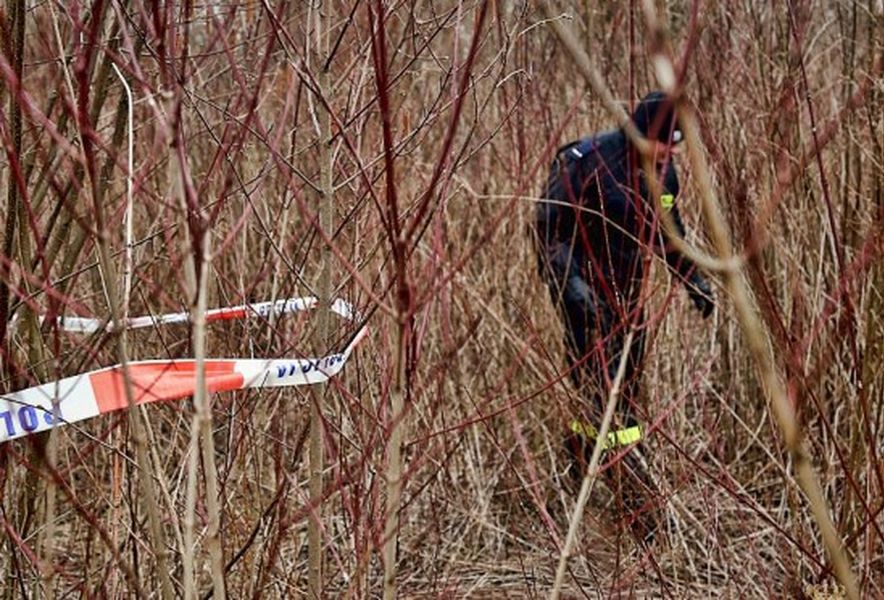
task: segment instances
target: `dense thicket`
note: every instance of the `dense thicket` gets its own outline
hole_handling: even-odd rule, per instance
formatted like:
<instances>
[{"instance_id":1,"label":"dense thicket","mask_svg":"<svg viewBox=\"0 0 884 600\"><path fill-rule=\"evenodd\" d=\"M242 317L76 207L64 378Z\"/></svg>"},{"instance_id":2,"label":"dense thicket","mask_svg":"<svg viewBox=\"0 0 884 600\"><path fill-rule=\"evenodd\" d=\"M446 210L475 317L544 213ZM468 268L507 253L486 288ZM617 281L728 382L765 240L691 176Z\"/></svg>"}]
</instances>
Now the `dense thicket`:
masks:
<instances>
[{"instance_id":1,"label":"dense thicket","mask_svg":"<svg viewBox=\"0 0 884 600\"><path fill-rule=\"evenodd\" d=\"M0 391L5 393L127 360L196 356L221 357L316 357L344 347L357 325L313 314L86 336L60 331L49 314L114 319L306 295L345 297L361 310L371 331L341 376L325 387L210 395L212 422L200 421L200 400L145 406L0 446L1 589L6 597L204 595L222 584L231 597L294 597L319 583L328 596L370 597L382 593L385 557L396 556L395 583L401 596L547 595L575 501L565 482L560 440L580 401L566 376L560 324L539 278L528 232L535 199L556 146L615 123L553 32L547 13L531 2L457 1L25 2L8 0L0 15L0 180L3 233L0 260ZM884 143L881 2L698 2L656 1L684 93L700 119L702 142L734 242L826 500L864 596L882 596L882 469ZM588 506L564 587L575 594L766 597L841 594L727 294L719 284L715 317L702 323L658 260L645 299L652 315L645 378L649 454L670 519L665 537L650 550L639 548L608 512L612 492L598 485ZM643 2L554 3L556 13L578 37L616 99L626 109L657 83ZM698 173L684 160L682 209L699 248L712 252L699 206ZM322 497L310 501L310 405L324 420L313 433L323 450ZM321 543L322 571L308 569L308 527L313 518ZM401 437L401 467L391 451Z\"/></svg>"}]
</instances>

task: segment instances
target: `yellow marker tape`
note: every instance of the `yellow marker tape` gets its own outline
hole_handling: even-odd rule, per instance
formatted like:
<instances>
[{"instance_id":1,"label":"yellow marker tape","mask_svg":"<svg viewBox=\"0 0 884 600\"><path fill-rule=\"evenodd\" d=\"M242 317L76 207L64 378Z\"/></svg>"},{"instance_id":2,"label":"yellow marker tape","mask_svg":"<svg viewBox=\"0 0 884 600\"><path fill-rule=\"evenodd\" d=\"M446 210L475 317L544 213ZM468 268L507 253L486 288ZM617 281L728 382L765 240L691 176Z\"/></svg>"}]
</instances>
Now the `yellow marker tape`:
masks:
<instances>
[{"instance_id":1,"label":"yellow marker tape","mask_svg":"<svg viewBox=\"0 0 884 600\"><path fill-rule=\"evenodd\" d=\"M643 430L641 426L637 425L609 432L603 445L603 449L609 449L624 446L641 441L643 438ZM573 433L583 436L590 440L595 440L599 433L593 425L576 420L570 423L570 428Z\"/></svg>"},{"instance_id":2,"label":"yellow marker tape","mask_svg":"<svg viewBox=\"0 0 884 600\"><path fill-rule=\"evenodd\" d=\"M672 194L664 194L660 196L661 204L664 209L669 210L674 206L674 202L675 198Z\"/></svg>"}]
</instances>

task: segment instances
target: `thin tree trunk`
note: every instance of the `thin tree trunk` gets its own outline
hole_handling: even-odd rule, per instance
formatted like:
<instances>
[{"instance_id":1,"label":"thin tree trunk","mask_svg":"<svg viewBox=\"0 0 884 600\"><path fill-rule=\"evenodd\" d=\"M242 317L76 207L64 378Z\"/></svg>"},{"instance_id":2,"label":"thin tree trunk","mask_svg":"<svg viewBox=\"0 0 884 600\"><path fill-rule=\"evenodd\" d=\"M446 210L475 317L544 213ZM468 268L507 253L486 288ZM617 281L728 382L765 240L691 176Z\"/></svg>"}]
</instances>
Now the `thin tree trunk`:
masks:
<instances>
[{"instance_id":1,"label":"thin tree trunk","mask_svg":"<svg viewBox=\"0 0 884 600\"><path fill-rule=\"evenodd\" d=\"M322 500L323 494L323 473L325 466L323 442L323 419L322 406L330 395L328 384L313 389L310 416L309 451L309 492L313 508L308 526L308 584L310 597L317 598L322 597L323 579ZM333 187L332 118L329 107L320 102L316 103L321 106L319 159L320 163L321 193L318 211L319 227L326 236L332 236L334 223ZM321 242L316 289L318 298L317 309L317 326L314 330L314 347L322 356L328 349L331 337L332 267L333 254L329 245ZM330 89L329 66L329 40L333 24L331 15L318 11L316 20L317 46L320 68L317 78L320 94L328 94ZM323 9L329 9L323 3Z\"/></svg>"},{"instance_id":2,"label":"thin tree trunk","mask_svg":"<svg viewBox=\"0 0 884 600\"><path fill-rule=\"evenodd\" d=\"M7 323L9 319L11 271L9 265L13 252L16 232L17 218L19 214L20 193L14 169L9 169L7 187L6 219L2 249L4 260L0 261L0 345L0 359L3 363L2 375L7 379L12 375L6 358L9 354L7 340ZM25 19L25 0L9 0L7 12L10 24L8 30L3 32L3 49L8 55L17 77L20 83L23 72L23 62ZM10 89L9 101L10 124L13 150L17 158L21 157L22 137L22 111L16 94Z\"/></svg>"},{"instance_id":3,"label":"thin tree trunk","mask_svg":"<svg viewBox=\"0 0 884 600\"><path fill-rule=\"evenodd\" d=\"M184 160L183 135L176 129L172 129L174 157L170 159L170 183L175 197L179 200L184 217L182 245L187 292L192 301L191 310L193 322L193 344L196 363L196 385L187 470L184 546L184 598L196 598L198 585L196 564L195 515L198 484L197 477L200 454L203 463L208 524L206 535L206 543L209 554L214 599L226 598L226 588L224 578L223 550L220 538L220 507L212 423L211 406L205 379L205 332L209 273L211 266L209 238L211 234L203 215L188 215L189 208L185 195L184 179L186 171ZM200 262L198 271L193 252L192 236L200 236ZM200 224L196 231L187 225L190 220ZM173 117L177 127L181 127L180 116ZM174 114L172 107L168 113Z\"/></svg>"}]
</instances>

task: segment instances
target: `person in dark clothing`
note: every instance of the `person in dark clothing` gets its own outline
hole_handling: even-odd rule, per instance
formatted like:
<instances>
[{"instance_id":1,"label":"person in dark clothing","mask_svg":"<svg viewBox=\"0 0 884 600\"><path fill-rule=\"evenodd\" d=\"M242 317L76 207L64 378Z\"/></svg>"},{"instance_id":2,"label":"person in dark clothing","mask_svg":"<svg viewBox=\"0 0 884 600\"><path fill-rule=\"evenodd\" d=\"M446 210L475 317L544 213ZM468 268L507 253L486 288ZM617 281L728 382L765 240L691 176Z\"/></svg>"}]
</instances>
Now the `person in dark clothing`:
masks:
<instances>
[{"instance_id":1,"label":"person in dark clothing","mask_svg":"<svg viewBox=\"0 0 884 600\"><path fill-rule=\"evenodd\" d=\"M572 382L587 400L586 414L572 421L566 445L577 466L584 465L593 446L611 384L615 378L628 332L633 330L633 340L627 355L626 369L613 423L602 448L611 449L641 442L644 433L636 411L644 346L645 319L641 290L646 264L654 254L662 255L669 267L684 284L694 305L706 319L715 308L711 288L696 266L666 241L659 216L665 211L670 215L679 236L686 234L678 209L679 183L673 158L682 137L672 101L662 92L651 92L639 104L631 118L639 132L652 142L654 173L661 195L653 199L641 155L621 128L566 144L557 151L542 197L537 206L535 229L540 270L565 324L567 355ZM646 472L639 488L649 488L631 496L646 496L653 489Z\"/></svg>"}]
</instances>

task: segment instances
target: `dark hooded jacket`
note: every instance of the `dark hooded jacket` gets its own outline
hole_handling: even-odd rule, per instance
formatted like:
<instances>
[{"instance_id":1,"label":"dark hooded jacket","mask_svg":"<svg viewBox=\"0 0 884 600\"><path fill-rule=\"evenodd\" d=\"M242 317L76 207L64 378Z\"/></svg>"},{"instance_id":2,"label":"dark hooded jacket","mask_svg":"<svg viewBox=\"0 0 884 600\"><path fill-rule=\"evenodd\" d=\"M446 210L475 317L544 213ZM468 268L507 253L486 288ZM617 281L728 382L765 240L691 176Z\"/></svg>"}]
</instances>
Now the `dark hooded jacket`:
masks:
<instances>
[{"instance_id":1,"label":"dark hooded jacket","mask_svg":"<svg viewBox=\"0 0 884 600\"><path fill-rule=\"evenodd\" d=\"M645 174L639 163L640 157L621 128L571 143L559 149L537 208L536 223L541 269L550 287L566 290L575 284L569 281L575 277L586 282L596 297L607 303L631 306L637 298L649 249L664 256L667 263L692 288L708 289L692 262L666 243L658 211L668 210L680 235L686 233L678 211L679 183L675 167L671 161L657 167L662 189L661 198L650 198ZM667 140L676 126L671 107L662 94L652 93L642 101L633 116L636 126L647 138Z\"/></svg>"}]
</instances>

